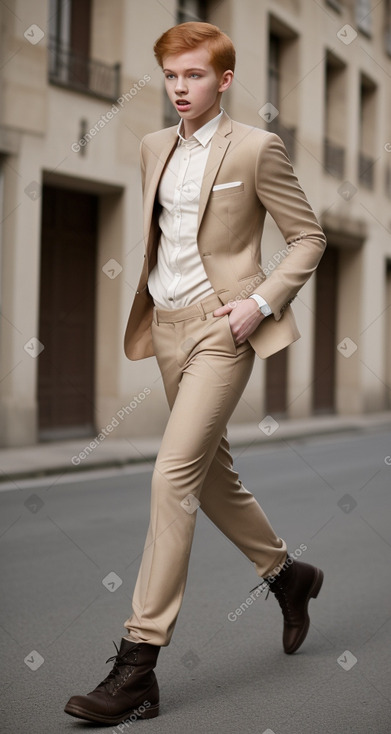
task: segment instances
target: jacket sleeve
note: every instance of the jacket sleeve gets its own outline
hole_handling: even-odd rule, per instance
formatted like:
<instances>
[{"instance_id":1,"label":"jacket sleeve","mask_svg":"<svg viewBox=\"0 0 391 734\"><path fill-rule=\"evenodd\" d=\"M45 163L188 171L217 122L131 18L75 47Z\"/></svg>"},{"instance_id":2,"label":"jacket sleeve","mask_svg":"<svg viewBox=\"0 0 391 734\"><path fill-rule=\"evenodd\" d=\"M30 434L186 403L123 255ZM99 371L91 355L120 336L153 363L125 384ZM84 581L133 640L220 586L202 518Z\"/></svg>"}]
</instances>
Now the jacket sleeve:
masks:
<instances>
[{"instance_id":1,"label":"jacket sleeve","mask_svg":"<svg viewBox=\"0 0 391 734\"><path fill-rule=\"evenodd\" d=\"M254 291L263 297L271 307L274 317L278 321L286 308L309 278L316 268L323 254L326 244L326 238L304 193L300 186L289 159L283 142L277 135L270 133L266 137L258 153L256 165L256 189L259 199L276 223L286 242L286 255L270 276Z\"/></svg>"}]
</instances>

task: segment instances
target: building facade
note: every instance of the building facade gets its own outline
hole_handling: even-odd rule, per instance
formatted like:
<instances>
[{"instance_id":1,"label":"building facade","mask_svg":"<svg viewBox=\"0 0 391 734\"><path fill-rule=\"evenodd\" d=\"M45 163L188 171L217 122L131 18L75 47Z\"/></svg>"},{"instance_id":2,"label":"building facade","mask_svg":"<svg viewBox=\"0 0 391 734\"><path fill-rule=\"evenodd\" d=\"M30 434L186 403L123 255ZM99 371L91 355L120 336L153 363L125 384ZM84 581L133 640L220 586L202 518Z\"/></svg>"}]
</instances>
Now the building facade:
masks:
<instances>
[{"instance_id":1,"label":"building facade","mask_svg":"<svg viewBox=\"0 0 391 734\"><path fill-rule=\"evenodd\" d=\"M123 336L143 258L139 143L144 134L179 121L165 102L162 73L152 54L153 41L172 24L195 18L218 24L235 42L238 60L234 83L222 104L234 119L277 132L284 140L301 183L328 237L328 247L317 271L292 304L303 338L265 362L257 360L248 385L232 420L259 423L266 416L299 418L321 413L358 414L391 408L391 3L359 0L273 0L147 1L124 0L13 0L0 5L2 62L0 73L0 208L1 212L0 445L19 446L46 440L105 434L128 438L161 433L168 415L163 387L154 358L130 363L123 353ZM263 266L268 274L286 257L286 244L269 216L264 235Z\"/></svg>"}]
</instances>

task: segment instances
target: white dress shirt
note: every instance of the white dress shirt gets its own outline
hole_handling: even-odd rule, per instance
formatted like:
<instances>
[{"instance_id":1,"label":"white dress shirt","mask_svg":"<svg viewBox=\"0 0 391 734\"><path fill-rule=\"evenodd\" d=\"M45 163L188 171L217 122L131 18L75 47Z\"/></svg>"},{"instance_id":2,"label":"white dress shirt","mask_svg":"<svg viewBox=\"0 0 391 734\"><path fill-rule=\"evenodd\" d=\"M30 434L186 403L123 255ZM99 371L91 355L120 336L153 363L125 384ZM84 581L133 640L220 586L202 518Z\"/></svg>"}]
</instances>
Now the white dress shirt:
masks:
<instances>
[{"instance_id":1,"label":"white dress shirt","mask_svg":"<svg viewBox=\"0 0 391 734\"><path fill-rule=\"evenodd\" d=\"M182 119L177 128L178 144L160 181L158 199L162 209L159 219L161 233L157 256L157 263L149 275L148 287L156 306L167 309L184 307L199 301L215 292L206 274L197 245L197 233L200 191L212 138L218 127L223 111L222 107L220 113L195 132L190 138L186 139L181 135ZM259 307L268 306L267 302L259 295L252 295Z\"/></svg>"},{"instance_id":2,"label":"white dress shirt","mask_svg":"<svg viewBox=\"0 0 391 734\"><path fill-rule=\"evenodd\" d=\"M163 174L160 182L158 196L162 209L159 219L161 234L157 257L157 264L150 273L148 287L156 305L167 309L183 307L199 301L215 292L206 274L197 246L197 232L200 190L213 136L217 129L223 113L222 108L219 114L200 128L188 139L183 138L181 134L182 119L178 126L178 144Z\"/></svg>"}]
</instances>

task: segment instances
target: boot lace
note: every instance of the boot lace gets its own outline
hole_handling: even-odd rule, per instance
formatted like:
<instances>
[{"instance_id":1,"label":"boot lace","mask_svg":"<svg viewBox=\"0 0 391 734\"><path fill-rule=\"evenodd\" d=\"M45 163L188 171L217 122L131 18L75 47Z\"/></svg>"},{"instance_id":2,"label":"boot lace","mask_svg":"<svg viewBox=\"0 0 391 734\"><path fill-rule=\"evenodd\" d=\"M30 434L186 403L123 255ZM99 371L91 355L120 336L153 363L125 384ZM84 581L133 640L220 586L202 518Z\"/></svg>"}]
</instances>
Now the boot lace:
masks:
<instances>
[{"instance_id":1,"label":"boot lace","mask_svg":"<svg viewBox=\"0 0 391 734\"><path fill-rule=\"evenodd\" d=\"M286 587L282 584L274 582L275 585L272 589L269 585L269 591L271 590L274 594L277 600L282 611L283 616L285 621L289 622L292 616L292 611L289 602L289 596L286 592Z\"/></svg>"},{"instance_id":2,"label":"boot lace","mask_svg":"<svg viewBox=\"0 0 391 734\"><path fill-rule=\"evenodd\" d=\"M259 584L250 591L250 594L256 589L260 588L262 594L267 588L267 593L264 600L267 600L271 590L274 594L278 602L283 614L284 619L288 622L291 615L292 611L289 604L289 597L286 591L285 585L278 582L275 578L273 581L269 581L266 579L260 584Z\"/></svg>"},{"instance_id":3,"label":"boot lace","mask_svg":"<svg viewBox=\"0 0 391 734\"><path fill-rule=\"evenodd\" d=\"M107 688L108 692L113 692L118 689L129 676L131 673L134 667L129 659L129 655L133 655L133 662L135 662L134 650L133 651L120 655L119 649L114 641L112 641L117 651L117 653L107 659L106 664L114 660L114 664L112 669L106 678L99 684L95 690L102 688Z\"/></svg>"}]
</instances>

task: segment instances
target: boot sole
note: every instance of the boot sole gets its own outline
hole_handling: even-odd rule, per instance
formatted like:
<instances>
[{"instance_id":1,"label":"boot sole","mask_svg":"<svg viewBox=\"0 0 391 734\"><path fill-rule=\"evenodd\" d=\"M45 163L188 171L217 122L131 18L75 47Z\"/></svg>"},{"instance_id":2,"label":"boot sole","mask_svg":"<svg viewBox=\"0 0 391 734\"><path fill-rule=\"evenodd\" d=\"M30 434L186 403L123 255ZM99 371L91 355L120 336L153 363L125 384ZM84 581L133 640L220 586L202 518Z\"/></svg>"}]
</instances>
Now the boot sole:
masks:
<instances>
[{"instance_id":1,"label":"boot sole","mask_svg":"<svg viewBox=\"0 0 391 734\"><path fill-rule=\"evenodd\" d=\"M310 589L306 598L306 620L301 633L296 642L294 646L288 649L284 649L285 654L292 654L297 651L304 641L307 635L309 629L310 623L310 619L308 613L308 608L309 602L311 598L317 598L318 595L323 583L324 578L324 574L322 570L316 568L316 573L314 581Z\"/></svg>"},{"instance_id":2,"label":"boot sole","mask_svg":"<svg viewBox=\"0 0 391 734\"><path fill-rule=\"evenodd\" d=\"M69 705L67 704L64 709L65 713L75 717L94 722L117 725L128 718L132 716L142 719L149 719L157 717L159 713L159 704L150 707L143 712L139 712L138 709L132 709L118 717L119 716L106 716L92 713L87 710L75 705Z\"/></svg>"}]
</instances>

